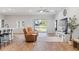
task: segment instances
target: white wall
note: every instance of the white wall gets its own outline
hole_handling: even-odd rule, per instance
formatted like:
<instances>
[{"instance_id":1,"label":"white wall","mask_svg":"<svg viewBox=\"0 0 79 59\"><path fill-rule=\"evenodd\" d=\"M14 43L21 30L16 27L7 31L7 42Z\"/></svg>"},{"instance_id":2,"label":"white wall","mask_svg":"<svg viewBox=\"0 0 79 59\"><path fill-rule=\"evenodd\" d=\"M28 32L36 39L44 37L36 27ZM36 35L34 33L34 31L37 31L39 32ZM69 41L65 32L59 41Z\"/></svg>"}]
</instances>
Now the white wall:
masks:
<instances>
[{"instance_id":1,"label":"white wall","mask_svg":"<svg viewBox=\"0 0 79 59\"><path fill-rule=\"evenodd\" d=\"M4 15L0 15L0 19L5 19L5 16Z\"/></svg>"},{"instance_id":2,"label":"white wall","mask_svg":"<svg viewBox=\"0 0 79 59\"><path fill-rule=\"evenodd\" d=\"M10 28L17 28L17 21L19 21L24 20L25 22L26 28L29 24L29 26L32 26L32 22L33 20L31 15L31 17L29 16L6 16L5 19L7 20L6 23L9 24Z\"/></svg>"},{"instance_id":3,"label":"white wall","mask_svg":"<svg viewBox=\"0 0 79 59\"><path fill-rule=\"evenodd\" d=\"M14 16L14 15L9 16L5 16L6 22L8 25L9 23L9 27L12 28L17 28L17 24L16 23L17 21L24 20L25 23L25 27L30 26L32 26L33 28L34 24L33 26L33 22L36 18L38 20L43 19L48 21L48 22L47 32L54 32L55 31L54 28L55 30L54 26L55 28L54 19L54 15L47 15L43 14L45 15L18 15ZM14 31L16 32L19 31L17 32L22 32L22 27L20 30L20 28Z\"/></svg>"}]
</instances>

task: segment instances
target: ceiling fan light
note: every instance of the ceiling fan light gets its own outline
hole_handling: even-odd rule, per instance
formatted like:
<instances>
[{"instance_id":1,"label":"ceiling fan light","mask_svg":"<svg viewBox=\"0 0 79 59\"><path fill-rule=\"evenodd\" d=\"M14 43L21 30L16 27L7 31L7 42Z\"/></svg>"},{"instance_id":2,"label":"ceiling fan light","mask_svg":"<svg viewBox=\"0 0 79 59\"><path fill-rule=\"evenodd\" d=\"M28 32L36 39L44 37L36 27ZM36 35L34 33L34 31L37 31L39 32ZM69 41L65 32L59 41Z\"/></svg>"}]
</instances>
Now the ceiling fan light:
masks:
<instances>
[{"instance_id":1,"label":"ceiling fan light","mask_svg":"<svg viewBox=\"0 0 79 59\"><path fill-rule=\"evenodd\" d=\"M43 10L41 10L40 13L43 13Z\"/></svg>"}]
</instances>

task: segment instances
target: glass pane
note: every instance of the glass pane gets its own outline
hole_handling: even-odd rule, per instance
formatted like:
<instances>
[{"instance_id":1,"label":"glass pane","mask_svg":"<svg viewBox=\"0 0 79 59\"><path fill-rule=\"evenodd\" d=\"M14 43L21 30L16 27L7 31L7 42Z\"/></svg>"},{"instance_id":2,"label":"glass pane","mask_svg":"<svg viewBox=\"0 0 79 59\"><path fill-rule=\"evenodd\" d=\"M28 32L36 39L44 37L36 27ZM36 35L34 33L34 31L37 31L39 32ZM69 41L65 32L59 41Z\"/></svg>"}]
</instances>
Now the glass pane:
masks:
<instances>
[{"instance_id":1,"label":"glass pane","mask_svg":"<svg viewBox=\"0 0 79 59\"><path fill-rule=\"evenodd\" d=\"M35 30L39 31L40 32L46 32L47 28L47 20L35 20L34 24L35 22Z\"/></svg>"}]
</instances>

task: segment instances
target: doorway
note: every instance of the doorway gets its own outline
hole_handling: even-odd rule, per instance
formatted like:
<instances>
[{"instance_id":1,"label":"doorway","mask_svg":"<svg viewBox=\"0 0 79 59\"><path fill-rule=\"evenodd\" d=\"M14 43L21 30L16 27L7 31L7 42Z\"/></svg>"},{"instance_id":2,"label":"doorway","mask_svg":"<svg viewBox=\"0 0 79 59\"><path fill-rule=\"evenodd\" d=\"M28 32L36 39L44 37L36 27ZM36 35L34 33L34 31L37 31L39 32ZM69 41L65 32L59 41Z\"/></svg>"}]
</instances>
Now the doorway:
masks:
<instances>
[{"instance_id":1,"label":"doorway","mask_svg":"<svg viewBox=\"0 0 79 59\"><path fill-rule=\"evenodd\" d=\"M39 32L46 33L47 31L47 20L35 20L34 23L34 29L38 31Z\"/></svg>"}]
</instances>

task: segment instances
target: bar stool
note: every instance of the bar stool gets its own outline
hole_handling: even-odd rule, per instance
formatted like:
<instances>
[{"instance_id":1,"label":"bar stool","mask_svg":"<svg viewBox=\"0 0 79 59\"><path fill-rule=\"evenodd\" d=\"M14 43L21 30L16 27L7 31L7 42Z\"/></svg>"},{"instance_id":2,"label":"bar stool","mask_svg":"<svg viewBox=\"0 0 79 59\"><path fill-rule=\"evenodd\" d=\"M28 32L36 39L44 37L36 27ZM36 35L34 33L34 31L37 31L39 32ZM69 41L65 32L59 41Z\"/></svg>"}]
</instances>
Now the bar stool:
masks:
<instances>
[{"instance_id":1,"label":"bar stool","mask_svg":"<svg viewBox=\"0 0 79 59\"><path fill-rule=\"evenodd\" d=\"M2 40L4 43L4 47L6 43L7 45L9 42L9 34L5 28L3 31L3 33L4 39Z\"/></svg>"},{"instance_id":2,"label":"bar stool","mask_svg":"<svg viewBox=\"0 0 79 59\"><path fill-rule=\"evenodd\" d=\"M4 40L4 36L1 30L0 31L0 48L3 46L1 45L5 43L2 41Z\"/></svg>"}]
</instances>

